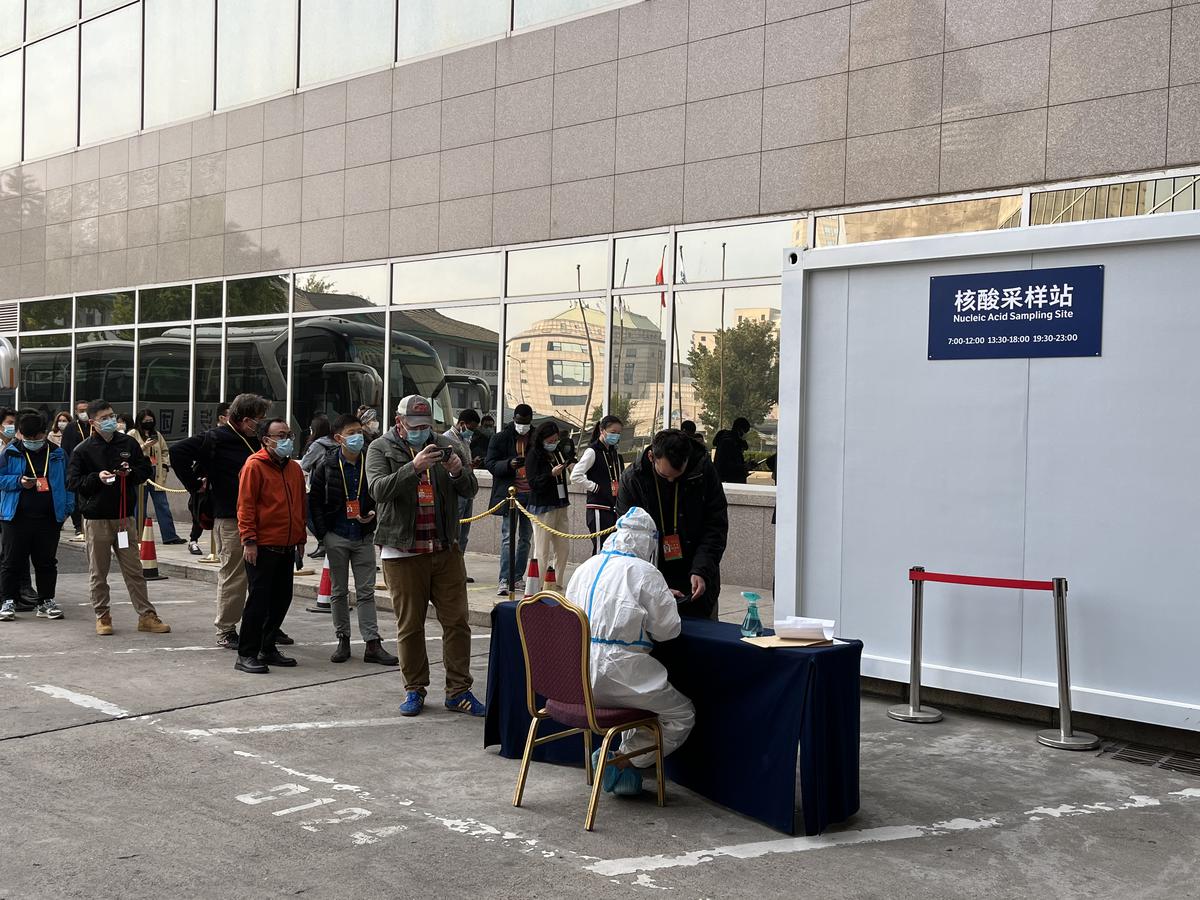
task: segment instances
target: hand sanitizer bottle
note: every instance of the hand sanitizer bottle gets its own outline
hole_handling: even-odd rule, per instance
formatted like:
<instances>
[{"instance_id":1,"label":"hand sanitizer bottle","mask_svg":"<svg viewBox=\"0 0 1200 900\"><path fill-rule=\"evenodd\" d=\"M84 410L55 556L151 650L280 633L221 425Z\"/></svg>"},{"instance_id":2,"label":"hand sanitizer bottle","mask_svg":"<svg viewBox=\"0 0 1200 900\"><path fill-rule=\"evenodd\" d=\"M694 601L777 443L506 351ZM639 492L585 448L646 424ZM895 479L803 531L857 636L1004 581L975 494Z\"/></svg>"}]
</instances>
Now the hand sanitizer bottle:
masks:
<instances>
[{"instance_id":1,"label":"hand sanitizer bottle","mask_svg":"<svg viewBox=\"0 0 1200 900\"><path fill-rule=\"evenodd\" d=\"M744 620L741 626L741 634L746 637L757 637L763 634L763 626L758 610L759 594L752 592L742 592L742 597L748 602L748 609Z\"/></svg>"}]
</instances>

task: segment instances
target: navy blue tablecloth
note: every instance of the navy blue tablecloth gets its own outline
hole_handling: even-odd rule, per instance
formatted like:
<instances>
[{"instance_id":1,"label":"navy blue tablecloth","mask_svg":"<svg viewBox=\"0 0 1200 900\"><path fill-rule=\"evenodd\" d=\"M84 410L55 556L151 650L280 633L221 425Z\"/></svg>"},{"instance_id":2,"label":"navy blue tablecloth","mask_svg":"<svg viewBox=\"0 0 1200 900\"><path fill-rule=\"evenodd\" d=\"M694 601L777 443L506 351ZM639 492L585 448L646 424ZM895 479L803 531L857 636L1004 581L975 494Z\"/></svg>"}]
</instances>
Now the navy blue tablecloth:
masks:
<instances>
[{"instance_id":1,"label":"navy blue tablecloth","mask_svg":"<svg viewBox=\"0 0 1200 900\"><path fill-rule=\"evenodd\" d=\"M860 641L807 649L763 649L743 642L737 625L685 617L681 637L658 645L653 653L667 667L671 683L695 703L697 723L686 744L666 760L669 779L713 801L790 834L796 834L796 779L798 751L804 834L816 834L856 813L859 803ZM513 602L493 608L484 746L499 745L501 756L518 759L522 756L530 722L526 702L524 666ZM583 739L579 735L537 748L534 760L583 766ZM556 723L547 723L538 731L541 736L563 728Z\"/></svg>"}]
</instances>

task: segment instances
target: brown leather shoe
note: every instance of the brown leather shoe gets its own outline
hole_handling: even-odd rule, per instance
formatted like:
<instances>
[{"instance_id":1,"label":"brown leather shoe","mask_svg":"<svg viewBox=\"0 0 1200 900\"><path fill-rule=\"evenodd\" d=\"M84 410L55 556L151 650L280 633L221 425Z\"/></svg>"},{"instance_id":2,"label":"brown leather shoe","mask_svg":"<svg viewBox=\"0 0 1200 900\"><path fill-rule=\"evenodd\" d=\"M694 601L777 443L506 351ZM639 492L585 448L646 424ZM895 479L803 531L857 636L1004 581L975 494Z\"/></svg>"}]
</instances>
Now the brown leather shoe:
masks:
<instances>
[{"instance_id":1,"label":"brown leather shoe","mask_svg":"<svg viewBox=\"0 0 1200 900\"><path fill-rule=\"evenodd\" d=\"M106 612L96 619L96 634L100 636L110 636L114 633L110 614Z\"/></svg>"},{"instance_id":2,"label":"brown leather shoe","mask_svg":"<svg viewBox=\"0 0 1200 900\"><path fill-rule=\"evenodd\" d=\"M169 633L171 629L169 625L161 621L156 613L147 613L139 617L137 630L141 632L160 633Z\"/></svg>"}]
</instances>

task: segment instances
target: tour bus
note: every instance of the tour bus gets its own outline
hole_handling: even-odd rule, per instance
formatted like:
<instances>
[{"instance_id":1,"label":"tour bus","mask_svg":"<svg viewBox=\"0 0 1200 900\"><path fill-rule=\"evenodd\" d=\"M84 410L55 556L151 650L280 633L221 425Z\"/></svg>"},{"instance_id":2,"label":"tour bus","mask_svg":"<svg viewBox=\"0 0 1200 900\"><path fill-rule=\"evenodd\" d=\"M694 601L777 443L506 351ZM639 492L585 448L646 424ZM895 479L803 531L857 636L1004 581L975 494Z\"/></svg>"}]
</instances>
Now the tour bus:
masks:
<instances>
[{"instance_id":1,"label":"tour bus","mask_svg":"<svg viewBox=\"0 0 1200 900\"><path fill-rule=\"evenodd\" d=\"M476 393L472 405L485 410L492 408L489 385L477 376L448 375L432 345L407 333L393 332L391 342L391 369L388 396L384 398L384 327L331 315L294 320L292 407L291 425L298 435L304 434L314 414L335 415L368 406L379 412L384 401L392 408L406 394L419 393L432 398L438 431L454 423L448 386L455 385ZM137 405L155 410L161 432L171 442L215 425L216 398L222 395L221 325L196 326L196 391L197 429L188 423L190 331L188 327L170 328L139 342L139 365L142 375ZM283 416L287 389L287 324L251 323L229 327L224 366L226 399L240 392L256 392L272 400L271 416ZM102 397L113 400L119 411L127 411L118 399L133 396L132 331L91 332L75 348L75 394L79 399ZM65 406L73 385L70 348L22 348L18 361L19 404L50 416Z\"/></svg>"}]
</instances>

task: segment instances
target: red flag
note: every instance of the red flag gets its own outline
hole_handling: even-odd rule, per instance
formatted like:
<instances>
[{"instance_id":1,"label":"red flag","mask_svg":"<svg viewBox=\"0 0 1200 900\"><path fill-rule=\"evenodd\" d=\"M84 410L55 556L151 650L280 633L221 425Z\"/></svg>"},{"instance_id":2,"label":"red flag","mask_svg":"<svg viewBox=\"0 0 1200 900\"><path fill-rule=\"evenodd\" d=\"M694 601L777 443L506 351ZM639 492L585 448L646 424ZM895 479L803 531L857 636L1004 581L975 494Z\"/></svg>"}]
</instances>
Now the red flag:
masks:
<instances>
[{"instance_id":1,"label":"red flag","mask_svg":"<svg viewBox=\"0 0 1200 900\"><path fill-rule=\"evenodd\" d=\"M665 284L664 270L665 264L665 246L663 252L660 262L660 266L657 272L654 283L657 285L661 285ZM660 294L660 304L664 309L666 305L665 298L665 291Z\"/></svg>"}]
</instances>

